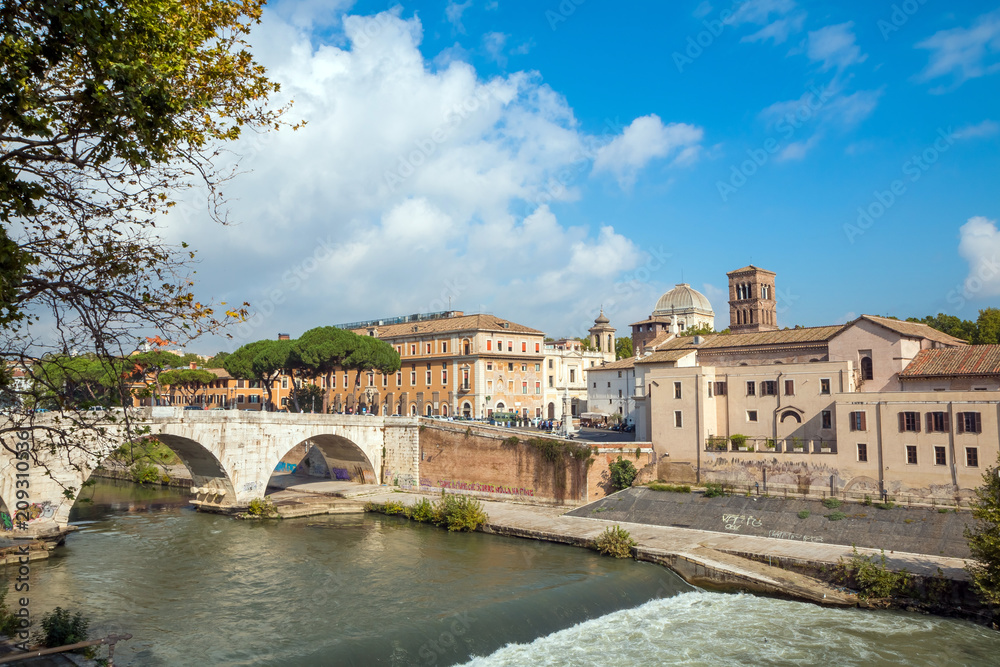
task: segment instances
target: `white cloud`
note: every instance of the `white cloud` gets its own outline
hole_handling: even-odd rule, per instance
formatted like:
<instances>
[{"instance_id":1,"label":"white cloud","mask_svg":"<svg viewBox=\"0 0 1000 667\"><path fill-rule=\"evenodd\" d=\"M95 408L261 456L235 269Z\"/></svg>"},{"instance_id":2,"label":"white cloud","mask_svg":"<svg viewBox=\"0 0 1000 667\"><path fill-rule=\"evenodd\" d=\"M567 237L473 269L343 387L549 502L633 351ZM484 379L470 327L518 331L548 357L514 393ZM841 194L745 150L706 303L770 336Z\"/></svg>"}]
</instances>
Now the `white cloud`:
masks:
<instances>
[{"instance_id":1,"label":"white cloud","mask_svg":"<svg viewBox=\"0 0 1000 667\"><path fill-rule=\"evenodd\" d=\"M991 120L985 120L978 124L966 126L960 128L952 133L952 137L959 140L991 137L997 135L1000 130L1000 124Z\"/></svg>"},{"instance_id":2,"label":"white cloud","mask_svg":"<svg viewBox=\"0 0 1000 667\"><path fill-rule=\"evenodd\" d=\"M927 39L917 44L917 48L925 49L931 51L928 65L918 78L924 81L949 76L953 79L953 86L957 86L967 80L991 74L1000 70L1000 9L978 16L970 28L957 28L939 31ZM947 88L938 88L933 92L944 92Z\"/></svg>"},{"instance_id":3,"label":"white cloud","mask_svg":"<svg viewBox=\"0 0 1000 667\"><path fill-rule=\"evenodd\" d=\"M969 272L963 287L963 296L968 300L973 300L1000 295L1000 231L998 231L996 221L980 216L976 216L969 219L960 229L959 255L968 262Z\"/></svg>"},{"instance_id":4,"label":"white cloud","mask_svg":"<svg viewBox=\"0 0 1000 667\"><path fill-rule=\"evenodd\" d=\"M462 22L462 16L466 10L472 5L472 0L468 0L463 3L458 3L450 0L445 10L446 19L453 25L456 31L462 34L467 33Z\"/></svg>"},{"instance_id":5,"label":"white cloud","mask_svg":"<svg viewBox=\"0 0 1000 667\"><path fill-rule=\"evenodd\" d=\"M820 132L803 141L790 143L781 150L776 157L776 160L780 162L785 161L796 161L804 159L809 151L817 145L823 136Z\"/></svg>"},{"instance_id":6,"label":"white cloud","mask_svg":"<svg viewBox=\"0 0 1000 667\"><path fill-rule=\"evenodd\" d=\"M535 73L517 72L483 81L471 65L456 60L431 68L418 49L423 30L419 19L402 20L397 9L373 17L345 16L343 49L326 43L269 10L252 37L255 52L282 87L281 98L296 100L289 117L309 121L304 129L245 138L238 147L246 170L230 188L232 227L209 226L198 208L184 207L166 219L169 240L186 240L199 250L199 288L206 298L238 303L248 299L258 314L229 347L283 330L294 334L317 325L449 308L476 310L480 307L548 331L585 331L600 304L615 300L614 284L648 259L636 244L608 225L593 230L563 225L544 202L572 199L576 184L591 168L598 138L581 132L571 107ZM601 152L601 166L625 179L656 157L682 156L701 141L701 129L648 116L634 121ZM648 283L632 289L629 303L617 307L615 317L639 319L657 294Z\"/></svg>"},{"instance_id":7,"label":"white cloud","mask_svg":"<svg viewBox=\"0 0 1000 667\"><path fill-rule=\"evenodd\" d=\"M748 0L740 5L727 22L733 25L739 25L745 23L764 25L770 21L772 14L783 16L796 9L796 3L792 0Z\"/></svg>"},{"instance_id":8,"label":"white cloud","mask_svg":"<svg viewBox=\"0 0 1000 667\"><path fill-rule=\"evenodd\" d=\"M772 40L775 45L785 42L792 33L799 32L802 28L806 14L800 13L791 17L779 19L765 26L758 31L741 39L741 42L752 42Z\"/></svg>"},{"instance_id":9,"label":"white cloud","mask_svg":"<svg viewBox=\"0 0 1000 667\"><path fill-rule=\"evenodd\" d=\"M623 188L628 188L634 183L638 170L646 166L651 160L677 154L679 158L679 163L690 162L695 154L690 150L699 146L703 136L703 129L684 123L673 123L664 125L658 115L652 114L634 120L621 135L599 149L594 160L594 173L612 172L616 177Z\"/></svg>"},{"instance_id":10,"label":"white cloud","mask_svg":"<svg viewBox=\"0 0 1000 667\"><path fill-rule=\"evenodd\" d=\"M505 33L499 32L491 32L484 34L482 39L484 48L489 55L490 59L501 65L501 67L506 66L507 59L504 53L504 48L508 37Z\"/></svg>"},{"instance_id":11,"label":"white cloud","mask_svg":"<svg viewBox=\"0 0 1000 667\"><path fill-rule=\"evenodd\" d=\"M828 26L816 31L809 31L808 36L807 54L811 61L822 62L822 70L836 69L840 71L851 65L863 62L867 59L867 55L861 53L860 47L855 44L855 36L853 32L853 21L840 24Z\"/></svg>"}]
</instances>

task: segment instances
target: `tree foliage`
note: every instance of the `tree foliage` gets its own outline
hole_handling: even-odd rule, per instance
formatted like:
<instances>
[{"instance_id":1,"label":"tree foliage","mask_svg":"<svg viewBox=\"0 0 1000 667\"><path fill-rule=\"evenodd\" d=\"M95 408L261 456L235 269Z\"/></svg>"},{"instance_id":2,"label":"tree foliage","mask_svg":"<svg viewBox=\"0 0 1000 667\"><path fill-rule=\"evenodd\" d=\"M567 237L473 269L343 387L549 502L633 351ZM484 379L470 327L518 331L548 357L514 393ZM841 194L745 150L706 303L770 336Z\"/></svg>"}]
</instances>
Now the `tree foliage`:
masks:
<instances>
[{"instance_id":1,"label":"tree foliage","mask_svg":"<svg viewBox=\"0 0 1000 667\"><path fill-rule=\"evenodd\" d=\"M612 462L609 466L610 478L610 484L615 491L630 488L638 473L633 463L619 455L616 461Z\"/></svg>"},{"instance_id":2,"label":"tree foliage","mask_svg":"<svg viewBox=\"0 0 1000 667\"><path fill-rule=\"evenodd\" d=\"M615 346L616 360L626 359L632 357L634 353L631 337L618 337L615 341Z\"/></svg>"},{"instance_id":3,"label":"tree foliage","mask_svg":"<svg viewBox=\"0 0 1000 667\"><path fill-rule=\"evenodd\" d=\"M1000 309L994 308L987 308L979 311L976 321L961 319L955 316L941 313L935 316L926 316L922 318L911 317L906 321L921 323L950 335L967 341L973 344L1000 344Z\"/></svg>"},{"instance_id":4,"label":"tree foliage","mask_svg":"<svg viewBox=\"0 0 1000 667\"><path fill-rule=\"evenodd\" d=\"M228 373L236 378L259 381L266 392L268 409L273 409L272 383L291 363L293 340L260 340L242 346L224 359L223 366Z\"/></svg>"},{"instance_id":5,"label":"tree foliage","mask_svg":"<svg viewBox=\"0 0 1000 667\"><path fill-rule=\"evenodd\" d=\"M969 547L973 562L966 566L974 586L984 601L995 605L1000 604L1000 456L997 463L986 470L983 475L983 484L974 491L974 499L971 504L973 518L977 521L974 527L966 528L965 535L969 542Z\"/></svg>"},{"instance_id":6,"label":"tree foliage","mask_svg":"<svg viewBox=\"0 0 1000 667\"><path fill-rule=\"evenodd\" d=\"M159 382L161 386L168 386L180 392L190 404L199 391L203 391L209 383L219 379L215 374L205 370L193 369L177 369L162 372L159 376Z\"/></svg>"},{"instance_id":7,"label":"tree foliage","mask_svg":"<svg viewBox=\"0 0 1000 667\"><path fill-rule=\"evenodd\" d=\"M87 401L125 403L134 368L121 368L146 334L182 342L246 315L243 307L227 309L224 315L194 297L191 250L164 241L157 229L182 193L196 187L206 194L206 219L226 222L222 185L237 172L232 160L225 167L219 157L225 146L247 132L266 131L277 125L284 110L267 107L268 97L278 89L251 55L244 39L261 15L263 0L21 0L0 5L0 357L32 368L32 387L19 395L20 405L33 406L43 398L62 410L58 428L36 426L28 412L15 413L0 435L26 430L46 442L31 451L54 447L84 449L101 440L102 425L109 417L78 411ZM131 437L130 417L125 414L126 437Z\"/></svg>"}]
</instances>

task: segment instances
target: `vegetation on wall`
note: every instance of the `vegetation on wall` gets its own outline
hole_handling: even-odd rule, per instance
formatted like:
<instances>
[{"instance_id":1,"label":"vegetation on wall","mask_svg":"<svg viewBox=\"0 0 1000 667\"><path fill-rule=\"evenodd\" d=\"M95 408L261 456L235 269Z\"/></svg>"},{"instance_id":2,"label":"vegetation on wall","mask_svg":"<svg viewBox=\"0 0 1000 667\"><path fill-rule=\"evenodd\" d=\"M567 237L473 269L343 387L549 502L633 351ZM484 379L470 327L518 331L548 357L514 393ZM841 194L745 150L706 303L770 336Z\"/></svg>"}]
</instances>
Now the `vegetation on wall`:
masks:
<instances>
[{"instance_id":1,"label":"vegetation on wall","mask_svg":"<svg viewBox=\"0 0 1000 667\"><path fill-rule=\"evenodd\" d=\"M638 473L633 463L619 455L617 459L609 465L610 481L612 488L616 491L631 487Z\"/></svg>"},{"instance_id":2,"label":"vegetation on wall","mask_svg":"<svg viewBox=\"0 0 1000 667\"><path fill-rule=\"evenodd\" d=\"M974 588L983 601L996 605L1000 604L1000 456L997 463L987 468L983 475L983 484L974 490L974 497L970 504L975 524L965 529L965 535L968 540L972 561L966 568L969 573Z\"/></svg>"}]
</instances>

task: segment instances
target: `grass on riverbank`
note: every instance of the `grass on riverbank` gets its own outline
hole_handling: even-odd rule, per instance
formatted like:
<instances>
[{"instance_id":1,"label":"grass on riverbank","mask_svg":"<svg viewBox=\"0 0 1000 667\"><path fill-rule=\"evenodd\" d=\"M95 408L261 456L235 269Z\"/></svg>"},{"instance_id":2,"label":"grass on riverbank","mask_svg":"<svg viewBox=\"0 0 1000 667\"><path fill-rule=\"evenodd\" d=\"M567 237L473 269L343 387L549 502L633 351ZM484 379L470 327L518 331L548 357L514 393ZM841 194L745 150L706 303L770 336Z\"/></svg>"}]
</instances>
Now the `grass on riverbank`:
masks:
<instances>
[{"instance_id":1,"label":"grass on riverbank","mask_svg":"<svg viewBox=\"0 0 1000 667\"><path fill-rule=\"evenodd\" d=\"M166 466L181 464L181 460L174 451L161 442L153 438L145 438L135 442L125 443L115 450L101 466L107 468L127 470L133 482L142 484L168 483L169 477L165 471Z\"/></svg>"}]
</instances>

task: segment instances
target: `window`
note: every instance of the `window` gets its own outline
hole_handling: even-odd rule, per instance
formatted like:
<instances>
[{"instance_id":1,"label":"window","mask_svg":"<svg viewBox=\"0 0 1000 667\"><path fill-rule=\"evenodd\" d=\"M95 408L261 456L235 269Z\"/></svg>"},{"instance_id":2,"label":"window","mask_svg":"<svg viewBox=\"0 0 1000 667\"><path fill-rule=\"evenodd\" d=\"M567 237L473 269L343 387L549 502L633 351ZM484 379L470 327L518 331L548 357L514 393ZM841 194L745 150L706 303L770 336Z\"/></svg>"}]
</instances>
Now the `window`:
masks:
<instances>
[{"instance_id":1,"label":"window","mask_svg":"<svg viewBox=\"0 0 1000 667\"><path fill-rule=\"evenodd\" d=\"M675 428L683 428L683 420L682 411L675 411L674 414Z\"/></svg>"},{"instance_id":2,"label":"window","mask_svg":"<svg viewBox=\"0 0 1000 667\"><path fill-rule=\"evenodd\" d=\"M920 432L920 424L919 413L907 411L908 412L900 412L898 416L899 428L900 432Z\"/></svg>"},{"instance_id":3,"label":"window","mask_svg":"<svg viewBox=\"0 0 1000 667\"><path fill-rule=\"evenodd\" d=\"M507 341L507 350L508 352L512 352L513 350L513 341L509 341L511 340Z\"/></svg>"},{"instance_id":4,"label":"window","mask_svg":"<svg viewBox=\"0 0 1000 667\"><path fill-rule=\"evenodd\" d=\"M241 395L237 395L237 403L240 404L244 403L244 395L240 394Z\"/></svg>"},{"instance_id":5,"label":"window","mask_svg":"<svg viewBox=\"0 0 1000 667\"><path fill-rule=\"evenodd\" d=\"M575 369L570 369L570 373L569 371L570 377L570 383L574 383L576 381L575 378L576 373Z\"/></svg>"},{"instance_id":6,"label":"window","mask_svg":"<svg viewBox=\"0 0 1000 667\"><path fill-rule=\"evenodd\" d=\"M958 433L973 433L977 434L982 432L980 412L963 412L957 414L957 429Z\"/></svg>"},{"instance_id":7,"label":"window","mask_svg":"<svg viewBox=\"0 0 1000 667\"><path fill-rule=\"evenodd\" d=\"M487 391L488 393L492 393L493 389L493 381L488 379L487 384Z\"/></svg>"},{"instance_id":8,"label":"window","mask_svg":"<svg viewBox=\"0 0 1000 667\"><path fill-rule=\"evenodd\" d=\"M245 386L245 381L241 379L237 381L237 388L244 388Z\"/></svg>"},{"instance_id":9,"label":"window","mask_svg":"<svg viewBox=\"0 0 1000 667\"><path fill-rule=\"evenodd\" d=\"M442 385L447 386L448 378L448 373L447 369L442 369L442 381L441 379Z\"/></svg>"},{"instance_id":10,"label":"window","mask_svg":"<svg viewBox=\"0 0 1000 667\"><path fill-rule=\"evenodd\" d=\"M396 386L398 387L402 385L402 376L401 372L397 372L396 375Z\"/></svg>"},{"instance_id":11,"label":"window","mask_svg":"<svg viewBox=\"0 0 1000 667\"><path fill-rule=\"evenodd\" d=\"M769 396L776 395L776 381L761 381L761 389L760 396Z\"/></svg>"},{"instance_id":12,"label":"window","mask_svg":"<svg viewBox=\"0 0 1000 667\"><path fill-rule=\"evenodd\" d=\"M749 380L746 384L746 396L755 396L755 382Z\"/></svg>"},{"instance_id":13,"label":"window","mask_svg":"<svg viewBox=\"0 0 1000 667\"><path fill-rule=\"evenodd\" d=\"M620 388L618 391L618 397L621 398L622 398L622 391Z\"/></svg>"},{"instance_id":14,"label":"window","mask_svg":"<svg viewBox=\"0 0 1000 667\"><path fill-rule=\"evenodd\" d=\"M288 387L288 379L286 378L282 378L281 384L281 388L283 389L287 389Z\"/></svg>"},{"instance_id":15,"label":"window","mask_svg":"<svg viewBox=\"0 0 1000 667\"><path fill-rule=\"evenodd\" d=\"M860 462L868 462L867 444L859 443L857 446L857 460Z\"/></svg>"},{"instance_id":16,"label":"window","mask_svg":"<svg viewBox=\"0 0 1000 667\"><path fill-rule=\"evenodd\" d=\"M821 412L821 428L826 429L830 429L832 426L832 414L830 410L825 410Z\"/></svg>"},{"instance_id":17,"label":"window","mask_svg":"<svg viewBox=\"0 0 1000 667\"><path fill-rule=\"evenodd\" d=\"M873 363L871 358L867 356L861 358L860 364L862 380L873 380Z\"/></svg>"},{"instance_id":18,"label":"window","mask_svg":"<svg viewBox=\"0 0 1000 667\"><path fill-rule=\"evenodd\" d=\"M536 342L535 345L535 352L538 353L540 352L540 343Z\"/></svg>"},{"instance_id":19,"label":"window","mask_svg":"<svg viewBox=\"0 0 1000 667\"><path fill-rule=\"evenodd\" d=\"M522 353L527 352L527 343L524 341L522 341Z\"/></svg>"},{"instance_id":20,"label":"window","mask_svg":"<svg viewBox=\"0 0 1000 667\"><path fill-rule=\"evenodd\" d=\"M526 372L527 368L527 366L526 364L522 364L521 366L521 370L522 372Z\"/></svg>"},{"instance_id":21,"label":"window","mask_svg":"<svg viewBox=\"0 0 1000 667\"><path fill-rule=\"evenodd\" d=\"M448 351L448 344L447 342L443 342L441 343L442 353L447 353Z\"/></svg>"},{"instance_id":22,"label":"window","mask_svg":"<svg viewBox=\"0 0 1000 667\"><path fill-rule=\"evenodd\" d=\"M401 356L403 356L404 352L403 346L401 345L397 345L396 348L397 353Z\"/></svg>"},{"instance_id":23,"label":"window","mask_svg":"<svg viewBox=\"0 0 1000 667\"><path fill-rule=\"evenodd\" d=\"M849 425L850 431L866 431L866 413L863 411L857 411L849 413Z\"/></svg>"},{"instance_id":24,"label":"window","mask_svg":"<svg viewBox=\"0 0 1000 667\"><path fill-rule=\"evenodd\" d=\"M492 371L493 370L493 366L492 362L487 362L486 366L486 370L488 371Z\"/></svg>"},{"instance_id":25,"label":"window","mask_svg":"<svg viewBox=\"0 0 1000 667\"><path fill-rule=\"evenodd\" d=\"M831 394L831 388L830 379L820 379L820 394Z\"/></svg>"},{"instance_id":26,"label":"window","mask_svg":"<svg viewBox=\"0 0 1000 667\"><path fill-rule=\"evenodd\" d=\"M916 445L906 445L906 460L907 464L913 465L917 465L917 449Z\"/></svg>"},{"instance_id":27,"label":"window","mask_svg":"<svg viewBox=\"0 0 1000 667\"><path fill-rule=\"evenodd\" d=\"M536 372L540 372L541 366L541 364L540 363L536 363L534 368Z\"/></svg>"},{"instance_id":28,"label":"window","mask_svg":"<svg viewBox=\"0 0 1000 667\"><path fill-rule=\"evenodd\" d=\"M554 360L550 359L548 361L548 368L551 369L553 368L553 361Z\"/></svg>"},{"instance_id":29,"label":"window","mask_svg":"<svg viewBox=\"0 0 1000 667\"><path fill-rule=\"evenodd\" d=\"M707 383L708 387L708 398L712 398L713 396L713 385L712 381Z\"/></svg>"},{"instance_id":30,"label":"window","mask_svg":"<svg viewBox=\"0 0 1000 667\"><path fill-rule=\"evenodd\" d=\"M620 378L622 377L622 371L617 371L617 377Z\"/></svg>"},{"instance_id":31,"label":"window","mask_svg":"<svg viewBox=\"0 0 1000 667\"><path fill-rule=\"evenodd\" d=\"M425 353L429 355L432 353L432 343L426 343L425 348Z\"/></svg>"},{"instance_id":32,"label":"window","mask_svg":"<svg viewBox=\"0 0 1000 667\"><path fill-rule=\"evenodd\" d=\"M372 387L375 385L374 380L374 373L370 371L367 375L367 385L368 387Z\"/></svg>"},{"instance_id":33,"label":"window","mask_svg":"<svg viewBox=\"0 0 1000 667\"><path fill-rule=\"evenodd\" d=\"M514 370L514 364L512 363L508 363L508 371L511 372Z\"/></svg>"},{"instance_id":34,"label":"window","mask_svg":"<svg viewBox=\"0 0 1000 667\"><path fill-rule=\"evenodd\" d=\"M488 351L492 351L492 342L491 340L487 340L486 343L486 350Z\"/></svg>"},{"instance_id":35,"label":"window","mask_svg":"<svg viewBox=\"0 0 1000 667\"><path fill-rule=\"evenodd\" d=\"M548 385L550 388L554 387L554 377L550 375L549 377L548 375Z\"/></svg>"},{"instance_id":36,"label":"window","mask_svg":"<svg viewBox=\"0 0 1000 667\"><path fill-rule=\"evenodd\" d=\"M678 381L674 381L674 394L676 400L682 398L682 383Z\"/></svg>"},{"instance_id":37,"label":"window","mask_svg":"<svg viewBox=\"0 0 1000 667\"><path fill-rule=\"evenodd\" d=\"M794 380L784 380L784 394L787 396L792 396L795 394L794 387Z\"/></svg>"},{"instance_id":38,"label":"window","mask_svg":"<svg viewBox=\"0 0 1000 667\"><path fill-rule=\"evenodd\" d=\"M415 357L416 353L416 344L411 344L410 349L410 355Z\"/></svg>"},{"instance_id":39,"label":"window","mask_svg":"<svg viewBox=\"0 0 1000 667\"><path fill-rule=\"evenodd\" d=\"M540 381L536 381L535 384L535 393L536 395L541 394L541 385Z\"/></svg>"},{"instance_id":40,"label":"window","mask_svg":"<svg viewBox=\"0 0 1000 667\"><path fill-rule=\"evenodd\" d=\"M725 382L714 382L714 392L716 396L721 396L726 395L727 383Z\"/></svg>"},{"instance_id":41,"label":"window","mask_svg":"<svg viewBox=\"0 0 1000 667\"><path fill-rule=\"evenodd\" d=\"M758 412L755 410L748 410L746 413L746 417L748 422L758 422Z\"/></svg>"},{"instance_id":42,"label":"window","mask_svg":"<svg viewBox=\"0 0 1000 667\"><path fill-rule=\"evenodd\" d=\"M387 388L388 384L388 375L382 374L382 386Z\"/></svg>"},{"instance_id":43,"label":"window","mask_svg":"<svg viewBox=\"0 0 1000 667\"><path fill-rule=\"evenodd\" d=\"M978 448L974 447L966 447L966 465L969 467L978 467Z\"/></svg>"},{"instance_id":44,"label":"window","mask_svg":"<svg viewBox=\"0 0 1000 667\"><path fill-rule=\"evenodd\" d=\"M935 465L939 465L942 466L947 465L945 446L934 446L935 461Z\"/></svg>"},{"instance_id":45,"label":"window","mask_svg":"<svg viewBox=\"0 0 1000 667\"><path fill-rule=\"evenodd\" d=\"M411 386L415 386L416 382L416 372L415 370L411 370L410 377L410 384Z\"/></svg>"},{"instance_id":46,"label":"window","mask_svg":"<svg viewBox=\"0 0 1000 667\"><path fill-rule=\"evenodd\" d=\"M926 428L927 432L946 432L950 431L949 416L947 412L940 411L938 412L928 412L926 415Z\"/></svg>"},{"instance_id":47,"label":"window","mask_svg":"<svg viewBox=\"0 0 1000 667\"><path fill-rule=\"evenodd\" d=\"M260 396L258 395L253 395L249 396L249 403L254 404L259 404L260 402Z\"/></svg>"},{"instance_id":48,"label":"window","mask_svg":"<svg viewBox=\"0 0 1000 667\"><path fill-rule=\"evenodd\" d=\"M525 382L522 382L522 394L527 394L528 392L528 384L525 380Z\"/></svg>"},{"instance_id":49,"label":"window","mask_svg":"<svg viewBox=\"0 0 1000 667\"><path fill-rule=\"evenodd\" d=\"M469 369L463 369L463 373L462 388L465 389L470 389Z\"/></svg>"},{"instance_id":50,"label":"window","mask_svg":"<svg viewBox=\"0 0 1000 667\"><path fill-rule=\"evenodd\" d=\"M609 380L607 383L607 387L610 388L611 386L611 384ZM596 387L596 384L595 385Z\"/></svg>"}]
</instances>

